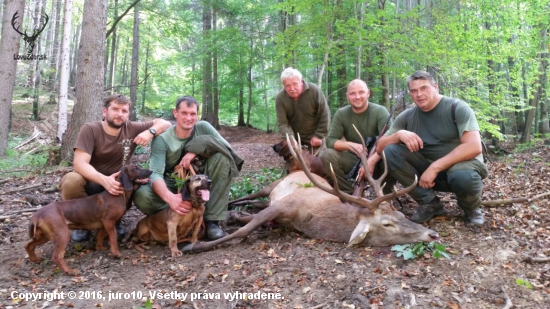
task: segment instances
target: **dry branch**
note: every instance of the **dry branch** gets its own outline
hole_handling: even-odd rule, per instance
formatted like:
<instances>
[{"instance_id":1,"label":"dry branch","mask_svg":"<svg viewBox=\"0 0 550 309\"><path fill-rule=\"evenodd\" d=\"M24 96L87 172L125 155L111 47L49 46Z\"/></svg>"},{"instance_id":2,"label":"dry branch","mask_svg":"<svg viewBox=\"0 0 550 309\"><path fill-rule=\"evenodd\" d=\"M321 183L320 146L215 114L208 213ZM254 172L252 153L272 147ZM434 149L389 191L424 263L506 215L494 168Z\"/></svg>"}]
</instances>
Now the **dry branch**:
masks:
<instances>
[{"instance_id":1,"label":"dry branch","mask_svg":"<svg viewBox=\"0 0 550 309\"><path fill-rule=\"evenodd\" d=\"M531 263L545 263L550 261L550 257L527 257L523 259L524 262Z\"/></svg>"},{"instance_id":2,"label":"dry branch","mask_svg":"<svg viewBox=\"0 0 550 309\"><path fill-rule=\"evenodd\" d=\"M531 198L524 197L516 198L504 199L494 200L482 201L481 205L483 206L490 207L505 206L510 205L516 203L528 203L550 196L550 192L545 192L547 193L540 194L535 196Z\"/></svg>"},{"instance_id":3,"label":"dry branch","mask_svg":"<svg viewBox=\"0 0 550 309\"><path fill-rule=\"evenodd\" d=\"M29 186L25 187L22 187L10 190L4 191L5 192L0 192L0 195L5 195L14 193L26 190L31 189L37 188L42 186L42 184L37 184Z\"/></svg>"},{"instance_id":4,"label":"dry branch","mask_svg":"<svg viewBox=\"0 0 550 309\"><path fill-rule=\"evenodd\" d=\"M3 184L9 182L13 180L13 178L9 177L11 178L2 179L0 180L0 184Z\"/></svg>"}]
</instances>

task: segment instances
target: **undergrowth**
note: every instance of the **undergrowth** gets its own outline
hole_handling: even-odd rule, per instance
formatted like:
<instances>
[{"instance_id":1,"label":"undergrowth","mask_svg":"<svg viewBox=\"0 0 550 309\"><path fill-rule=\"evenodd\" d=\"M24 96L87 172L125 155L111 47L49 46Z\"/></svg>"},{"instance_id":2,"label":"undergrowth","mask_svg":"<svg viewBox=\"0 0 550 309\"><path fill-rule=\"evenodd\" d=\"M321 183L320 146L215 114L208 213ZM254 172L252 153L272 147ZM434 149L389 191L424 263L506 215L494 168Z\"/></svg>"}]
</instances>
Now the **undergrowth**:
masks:
<instances>
[{"instance_id":1,"label":"undergrowth","mask_svg":"<svg viewBox=\"0 0 550 309\"><path fill-rule=\"evenodd\" d=\"M8 146L4 155L6 156L0 157L0 173L3 176L22 176L29 173L43 168L46 164L48 160L49 154L47 151L41 151L36 153L26 150L21 151L13 149L22 142L25 141L25 137L10 137L8 140Z\"/></svg>"},{"instance_id":2,"label":"undergrowth","mask_svg":"<svg viewBox=\"0 0 550 309\"><path fill-rule=\"evenodd\" d=\"M230 200L239 198L259 191L269 184L283 176L283 169L273 168L263 168L263 170L259 172L253 172L243 173L238 181L232 183L230 190Z\"/></svg>"}]
</instances>

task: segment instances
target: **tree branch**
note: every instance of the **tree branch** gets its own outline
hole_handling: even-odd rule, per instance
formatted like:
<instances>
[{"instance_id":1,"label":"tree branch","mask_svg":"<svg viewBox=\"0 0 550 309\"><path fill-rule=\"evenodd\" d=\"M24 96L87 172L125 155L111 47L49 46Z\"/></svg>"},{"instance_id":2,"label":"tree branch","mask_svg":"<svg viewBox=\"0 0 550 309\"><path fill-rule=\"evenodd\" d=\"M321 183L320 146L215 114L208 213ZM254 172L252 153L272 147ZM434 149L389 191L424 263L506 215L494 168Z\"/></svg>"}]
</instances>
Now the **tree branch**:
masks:
<instances>
[{"instance_id":1,"label":"tree branch","mask_svg":"<svg viewBox=\"0 0 550 309\"><path fill-rule=\"evenodd\" d=\"M502 199L496 200L482 201L481 205L486 207L490 207L503 206L512 204L517 203L529 203L543 198L547 196L550 196L550 192L546 192L535 196L531 198L523 197L518 198Z\"/></svg>"},{"instance_id":2,"label":"tree branch","mask_svg":"<svg viewBox=\"0 0 550 309\"><path fill-rule=\"evenodd\" d=\"M108 38L113 31L115 30L117 25L124 16L138 3L139 3L140 0L135 0L122 14L115 19L113 24L106 34L106 38Z\"/></svg>"}]
</instances>

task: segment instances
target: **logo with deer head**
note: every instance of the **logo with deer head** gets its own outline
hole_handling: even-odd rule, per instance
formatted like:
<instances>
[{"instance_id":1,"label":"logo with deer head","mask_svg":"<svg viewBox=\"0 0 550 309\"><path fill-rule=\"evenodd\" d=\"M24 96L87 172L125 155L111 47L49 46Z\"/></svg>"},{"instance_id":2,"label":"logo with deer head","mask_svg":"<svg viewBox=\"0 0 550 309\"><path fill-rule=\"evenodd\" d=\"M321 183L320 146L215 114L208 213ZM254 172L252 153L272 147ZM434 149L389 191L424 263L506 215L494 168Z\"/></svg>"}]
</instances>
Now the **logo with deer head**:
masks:
<instances>
[{"instance_id":1,"label":"logo with deer head","mask_svg":"<svg viewBox=\"0 0 550 309\"><path fill-rule=\"evenodd\" d=\"M46 14L43 15L37 28L33 29L31 35L27 34L27 30L21 31L20 29L23 25L17 26L16 23L17 19L20 17L18 11L16 11L12 18L11 24L14 30L21 35L26 43L27 49L27 55L31 56L35 46L35 42L38 38L38 37L42 32L45 28L49 20L49 16ZM42 23L42 19L44 19L43 25Z\"/></svg>"}]
</instances>

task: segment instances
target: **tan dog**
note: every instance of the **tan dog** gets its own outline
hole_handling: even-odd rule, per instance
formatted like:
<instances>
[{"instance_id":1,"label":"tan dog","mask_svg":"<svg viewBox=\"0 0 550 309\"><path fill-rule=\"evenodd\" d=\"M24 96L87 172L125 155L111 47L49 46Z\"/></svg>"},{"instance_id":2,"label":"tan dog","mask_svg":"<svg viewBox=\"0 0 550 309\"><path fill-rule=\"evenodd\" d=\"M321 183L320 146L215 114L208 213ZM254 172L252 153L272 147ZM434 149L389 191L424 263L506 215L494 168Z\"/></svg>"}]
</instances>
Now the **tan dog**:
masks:
<instances>
[{"instance_id":1,"label":"tan dog","mask_svg":"<svg viewBox=\"0 0 550 309\"><path fill-rule=\"evenodd\" d=\"M197 238L205 209L204 203L209 200L210 193L211 181L206 175L193 175L186 180L182 188L181 196L184 201L188 200L192 204L192 209L184 216L178 214L168 207L153 215L146 217L139 221L135 228L128 237L134 245L137 250L142 251L141 246L146 242L153 240L164 243L168 243L171 253L174 258L183 254L177 249L177 243L186 241L193 243L197 242ZM192 236L187 238L187 234L192 230ZM138 241L143 242L138 245Z\"/></svg>"},{"instance_id":2,"label":"tan dog","mask_svg":"<svg viewBox=\"0 0 550 309\"><path fill-rule=\"evenodd\" d=\"M43 207L34 214L29 223L28 229L31 240L25 244L25 248L29 256L30 261L38 263L44 259L35 254L36 247L50 241L54 242L54 249L52 261L65 272L72 275L77 275L79 271L68 267L64 259L65 250L70 238L70 229L87 230L99 230L97 235L96 250L106 249L103 245L104 238L108 235L112 256L119 258L121 254L117 245L117 235L115 227L115 223L120 220L131 205L131 197L133 193L139 186L139 182L147 181L152 172L134 165L122 166L117 180L124 186L124 194L116 196L109 194L107 191L83 198L71 200L53 202Z\"/></svg>"}]
</instances>

